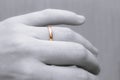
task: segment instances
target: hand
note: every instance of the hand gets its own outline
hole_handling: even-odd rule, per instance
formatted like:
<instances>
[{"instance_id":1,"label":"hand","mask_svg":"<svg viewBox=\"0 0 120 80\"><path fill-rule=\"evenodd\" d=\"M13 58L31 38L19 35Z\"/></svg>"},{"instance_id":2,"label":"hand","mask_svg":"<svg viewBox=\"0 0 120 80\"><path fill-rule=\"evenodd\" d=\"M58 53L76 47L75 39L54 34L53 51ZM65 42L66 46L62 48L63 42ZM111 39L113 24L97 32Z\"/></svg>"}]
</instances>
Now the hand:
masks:
<instances>
[{"instance_id":1,"label":"hand","mask_svg":"<svg viewBox=\"0 0 120 80\"><path fill-rule=\"evenodd\" d=\"M84 23L85 19L84 17L72 12L63 10L48 9L41 11L32 13L14 17L5 20L0 23L0 80L96 80L96 76L99 72L100 69L97 60L96 56L97 52L96 48L87 40L83 37L77 33L68 28L62 27L52 27L53 33L54 41L49 41L49 35L48 28L45 26L50 25L66 24L69 25L80 25Z\"/></svg>"}]
</instances>

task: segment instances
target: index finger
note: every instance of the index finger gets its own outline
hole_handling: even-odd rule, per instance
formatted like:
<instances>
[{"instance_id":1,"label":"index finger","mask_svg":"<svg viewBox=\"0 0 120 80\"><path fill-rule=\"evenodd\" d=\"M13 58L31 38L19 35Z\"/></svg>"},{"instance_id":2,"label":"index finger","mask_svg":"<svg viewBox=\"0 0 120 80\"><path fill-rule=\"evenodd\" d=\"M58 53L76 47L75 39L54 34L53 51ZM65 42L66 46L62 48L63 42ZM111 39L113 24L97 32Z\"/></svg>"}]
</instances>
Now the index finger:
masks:
<instances>
[{"instance_id":1,"label":"index finger","mask_svg":"<svg viewBox=\"0 0 120 80\"><path fill-rule=\"evenodd\" d=\"M64 10L52 9L48 9L40 11L27 14L15 17L14 18L15 21L19 21L21 23L29 25L37 25L41 26L52 25L62 24L73 25L79 25L84 23L85 19L85 17L80 15L77 15L76 13L69 11Z\"/></svg>"}]
</instances>

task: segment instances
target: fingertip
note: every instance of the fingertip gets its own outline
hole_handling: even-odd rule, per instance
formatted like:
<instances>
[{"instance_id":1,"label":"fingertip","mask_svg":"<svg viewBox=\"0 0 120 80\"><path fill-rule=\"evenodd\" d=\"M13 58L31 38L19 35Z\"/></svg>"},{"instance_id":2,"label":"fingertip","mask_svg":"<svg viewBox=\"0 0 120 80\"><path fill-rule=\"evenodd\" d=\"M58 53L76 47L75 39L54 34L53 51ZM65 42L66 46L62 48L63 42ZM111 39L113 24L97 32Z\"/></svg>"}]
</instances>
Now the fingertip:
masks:
<instances>
[{"instance_id":1,"label":"fingertip","mask_svg":"<svg viewBox=\"0 0 120 80\"><path fill-rule=\"evenodd\" d=\"M84 16L78 15L78 24L82 24L85 23L86 18Z\"/></svg>"}]
</instances>

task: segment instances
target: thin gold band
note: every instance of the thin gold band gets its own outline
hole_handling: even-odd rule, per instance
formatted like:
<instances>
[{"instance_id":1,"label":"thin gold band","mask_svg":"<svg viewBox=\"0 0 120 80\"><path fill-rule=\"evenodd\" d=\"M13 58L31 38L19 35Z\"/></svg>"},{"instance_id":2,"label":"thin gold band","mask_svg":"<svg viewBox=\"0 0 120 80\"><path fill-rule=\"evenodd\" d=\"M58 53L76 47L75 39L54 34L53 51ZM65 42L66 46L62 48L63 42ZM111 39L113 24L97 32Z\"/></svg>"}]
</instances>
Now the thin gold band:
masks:
<instances>
[{"instance_id":1,"label":"thin gold band","mask_svg":"<svg viewBox=\"0 0 120 80\"><path fill-rule=\"evenodd\" d=\"M51 25L48 26L49 36L49 40L52 41L53 41L53 38L52 27Z\"/></svg>"}]
</instances>

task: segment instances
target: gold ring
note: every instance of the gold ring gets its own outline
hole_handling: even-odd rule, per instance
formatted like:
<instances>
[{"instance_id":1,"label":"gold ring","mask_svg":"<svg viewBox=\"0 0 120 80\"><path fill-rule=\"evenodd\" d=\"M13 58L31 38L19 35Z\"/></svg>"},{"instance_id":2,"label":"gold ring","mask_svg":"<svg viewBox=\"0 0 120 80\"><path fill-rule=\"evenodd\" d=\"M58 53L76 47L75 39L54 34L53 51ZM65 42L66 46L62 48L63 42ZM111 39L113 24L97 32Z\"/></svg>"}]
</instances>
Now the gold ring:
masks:
<instances>
[{"instance_id":1,"label":"gold ring","mask_svg":"<svg viewBox=\"0 0 120 80\"><path fill-rule=\"evenodd\" d=\"M48 25L49 36L49 40L52 41L53 41L53 38L52 27L51 25Z\"/></svg>"}]
</instances>

